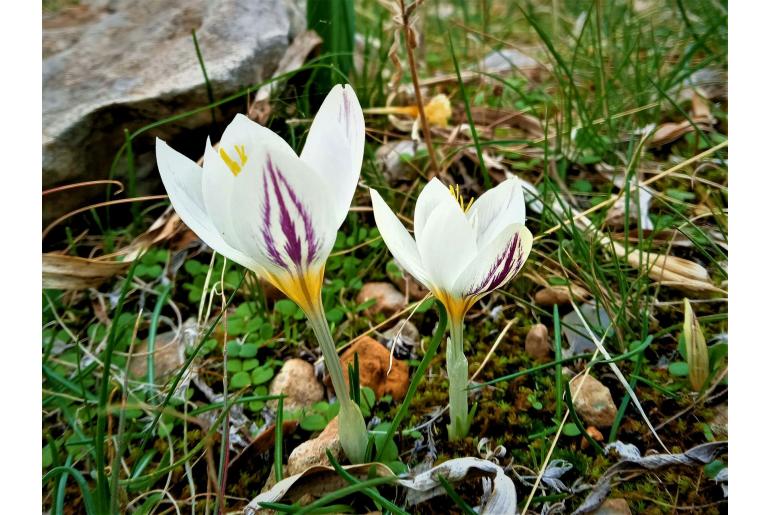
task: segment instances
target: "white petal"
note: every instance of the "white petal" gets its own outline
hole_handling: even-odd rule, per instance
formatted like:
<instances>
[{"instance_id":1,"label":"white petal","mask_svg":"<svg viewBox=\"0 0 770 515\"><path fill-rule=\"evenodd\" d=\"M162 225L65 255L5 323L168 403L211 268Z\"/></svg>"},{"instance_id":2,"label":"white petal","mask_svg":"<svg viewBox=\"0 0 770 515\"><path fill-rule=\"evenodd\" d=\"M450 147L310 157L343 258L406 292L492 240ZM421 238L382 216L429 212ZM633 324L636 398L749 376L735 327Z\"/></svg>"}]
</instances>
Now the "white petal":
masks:
<instances>
[{"instance_id":1,"label":"white petal","mask_svg":"<svg viewBox=\"0 0 770 515\"><path fill-rule=\"evenodd\" d=\"M234 149L235 145L246 145L245 150L248 152L253 146L268 145L281 149L282 151L295 154L290 145L276 133L239 113L235 115L234 119L226 128L222 135L220 143L220 147L226 149L228 153L232 152L233 157L237 156Z\"/></svg>"},{"instance_id":2,"label":"white petal","mask_svg":"<svg viewBox=\"0 0 770 515\"><path fill-rule=\"evenodd\" d=\"M230 245L239 248L243 248L232 226L232 220L229 209L235 177L217 152L212 146L210 140L207 139L203 160L202 195L205 208L213 224L223 239Z\"/></svg>"},{"instance_id":3,"label":"white petal","mask_svg":"<svg viewBox=\"0 0 770 515\"><path fill-rule=\"evenodd\" d=\"M421 191L416 202L414 216L414 227L415 237L418 241L428 219L438 205L444 202L449 202L456 203L449 190L439 179L433 177Z\"/></svg>"},{"instance_id":4,"label":"white petal","mask_svg":"<svg viewBox=\"0 0 770 515\"><path fill-rule=\"evenodd\" d=\"M476 238L479 248L483 248L496 237L505 228L511 224L525 224L525 207L521 185L517 178L509 178L483 194L479 198L470 208L467 215L476 232Z\"/></svg>"},{"instance_id":5,"label":"white petal","mask_svg":"<svg viewBox=\"0 0 770 515\"><path fill-rule=\"evenodd\" d=\"M226 243L214 226L204 207L201 189L201 182L203 171L196 163L174 150L163 141L156 138L156 157L162 181L175 210L185 224L203 241L210 247L217 252L249 269L257 270L258 266L255 261Z\"/></svg>"},{"instance_id":6,"label":"white petal","mask_svg":"<svg viewBox=\"0 0 770 515\"><path fill-rule=\"evenodd\" d=\"M436 288L445 291L451 291L456 279L474 257L477 251L473 230L460 207L455 201L440 203L433 211L416 240L419 253L424 267L430 279Z\"/></svg>"},{"instance_id":7,"label":"white petal","mask_svg":"<svg viewBox=\"0 0 770 515\"><path fill-rule=\"evenodd\" d=\"M300 156L301 160L316 170L321 176L325 178L330 186L333 202L326 202L333 211L333 220L337 229L342 224L348 212L359 177L363 160L365 133L364 118L359 102L352 87L336 85L327 96L315 117L309 131L305 145Z\"/></svg>"},{"instance_id":8,"label":"white petal","mask_svg":"<svg viewBox=\"0 0 770 515\"><path fill-rule=\"evenodd\" d=\"M482 295L502 286L520 271L523 266L530 252L532 245L532 236L530 232L523 224L511 224L498 233L496 237L484 247L460 275L455 282L453 289L453 295L464 297L474 295Z\"/></svg>"},{"instance_id":9,"label":"white petal","mask_svg":"<svg viewBox=\"0 0 770 515\"><path fill-rule=\"evenodd\" d=\"M202 185L204 205L215 226L227 243L236 248L246 248L248 240L242 241L241 235L234 229L231 214L231 199L236 183L243 187L244 180L236 180L243 176L243 172L255 165L262 166L267 148L278 148L285 152L293 154L291 147L275 133L238 113L226 128L222 136L218 149L216 151L207 140L203 166L204 173ZM258 215L257 205L240 207L239 215L252 219Z\"/></svg>"},{"instance_id":10,"label":"white petal","mask_svg":"<svg viewBox=\"0 0 770 515\"><path fill-rule=\"evenodd\" d=\"M397 217L385 202L377 191L370 188L370 192L375 220L379 231L386 245L398 263L425 286L430 287L418 253L415 241Z\"/></svg>"},{"instance_id":11,"label":"white petal","mask_svg":"<svg viewBox=\"0 0 770 515\"><path fill-rule=\"evenodd\" d=\"M241 242L251 255L258 256L267 262L263 265L268 269L289 269L307 271L311 263L324 264L336 239L337 228L333 226L328 208L328 199L331 194L325 181L293 153L285 152L282 148L268 145L262 154L258 152L235 179L230 199L230 216L234 230Z\"/></svg>"}]
</instances>

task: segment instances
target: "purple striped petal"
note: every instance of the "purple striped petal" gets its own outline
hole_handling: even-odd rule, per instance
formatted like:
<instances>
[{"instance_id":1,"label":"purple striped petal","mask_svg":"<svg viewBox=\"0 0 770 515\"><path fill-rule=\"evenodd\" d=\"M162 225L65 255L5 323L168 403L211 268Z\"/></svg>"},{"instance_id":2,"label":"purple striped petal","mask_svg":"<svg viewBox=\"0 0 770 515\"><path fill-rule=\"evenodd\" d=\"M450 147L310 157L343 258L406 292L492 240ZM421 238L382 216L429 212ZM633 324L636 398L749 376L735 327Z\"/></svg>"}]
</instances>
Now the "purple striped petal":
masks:
<instances>
[{"instance_id":1,"label":"purple striped petal","mask_svg":"<svg viewBox=\"0 0 770 515\"><path fill-rule=\"evenodd\" d=\"M524 263L523 247L519 233L516 233L504 250L497 257L484 278L466 292L467 296L477 295L495 290L501 286L510 277L518 273Z\"/></svg>"},{"instance_id":2,"label":"purple striped petal","mask_svg":"<svg viewBox=\"0 0 770 515\"><path fill-rule=\"evenodd\" d=\"M261 232L266 249L266 253L271 261L278 266L285 267L286 264L277 248L270 228L271 218L271 205L270 196L268 188L268 173L263 174L263 186L265 193L265 202L263 208L263 222Z\"/></svg>"},{"instance_id":3,"label":"purple striped petal","mask_svg":"<svg viewBox=\"0 0 770 515\"><path fill-rule=\"evenodd\" d=\"M263 184L265 192L265 201L262 212L262 235L268 258L276 265L285 268L289 262L301 268L314 260L318 255L320 244L310 217L308 210L280 170L267 155ZM279 231L285 237L285 242L281 250L275 242L273 227L271 195L277 203ZM292 204L303 228L303 233L299 232L295 218L289 209Z\"/></svg>"}]
</instances>

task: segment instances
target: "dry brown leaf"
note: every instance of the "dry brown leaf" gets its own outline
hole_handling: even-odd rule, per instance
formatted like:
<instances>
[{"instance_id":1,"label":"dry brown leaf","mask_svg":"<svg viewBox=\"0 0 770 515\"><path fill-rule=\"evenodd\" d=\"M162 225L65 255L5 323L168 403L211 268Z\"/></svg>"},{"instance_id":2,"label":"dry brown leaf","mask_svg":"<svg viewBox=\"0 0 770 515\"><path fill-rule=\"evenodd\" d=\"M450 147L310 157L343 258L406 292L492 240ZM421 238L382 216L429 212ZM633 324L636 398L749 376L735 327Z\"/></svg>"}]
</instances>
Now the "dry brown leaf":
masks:
<instances>
[{"instance_id":1,"label":"dry brown leaf","mask_svg":"<svg viewBox=\"0 0 770 515\"><path fill-rule=\"evenodd\" d=\"M76 289L96 288L108 279L126 270L130 262L104 261L53 253L43 253L42 258L42 288L61 289L65 290Z\"/></svg>"},{"instance_id":2,"label":"dry brown leaf","mask_svg":"<svg viewBox=\"0 0 770 515\"><path fill-rule=\"evenodd\" d=\"M336 472L333 467L323 466L314 466L301 473L285 478L277 483L269 490L255 497L244 509L244 515L250 515L274 513L273 511L261 507L259 502L273 502L292 503L304 498L316 498L350 484ZM346 471L359 479L364 480L368 479L370 470L374 467L377 475L386 477L390 476L395 478L395 474L387 467L380 463L369 463L356 465L342 466Z\"/></svg>"},{"instance_id":3,"label":"dry brown leaf","mask_svg":"<svg viewBox=\"0 0 770 515\"><path fill-rule=\"evenodd\" d=\"M661 124L655 131L653 135L649 138L646 144L650 147L658 147L677 140L687 134L694 131L692 124L689 121L685 120L681 122L669 122Z\"/></svg>"},{"instance_id":4,"label":"dry brown leaf","mask_svg":"<svg viewBox=\"0 0 770 515\"><path fill-rule=\"evenodd\" d=\"M649 252L641 253L638 249L634 249L627 253L625 247L605 236L600 239L601 244L607 248L612 248L618 256L625 257L630 265L638 269L645 269L651 279L658 281L663 285L672 287L693 294L699 294L716 292L727 294L724 290L713 285L705 268L692 261L682 258ZM542 213L545 207L537 197L538 193L534 186L525 180L521 180L522 185L529 208ZM588 220L584 218L576 218L575 223L587 231L596 232L596 227ZM553 201L550 207L558 214L565 214L560 202ZM567 204L566 200L562 198L562 203Z\"/></svg>"},{"instance_id":5,"label":"dry brown leaf","mask_svg":"<svg viewBox=\"0 0 770 515\"><path fill-rule=\"evenodd\" d=\"M627 235L622 231L610 233L610 237L618 242L627 240L631 243L638 243L642 240L656 247L662 247L670 245L677 247L686 247L688 248L693 246L692 240L680 231L675 229L666 228L657 230L647 229L641 231L637 228L630 228ZM715 240L718 244L720 240Z\"/></svg>"},{"instance_id":6,"label":"dry brown leaf","mask_svg":"<svg viewBox=\"0 0 770 515\"><path fill-rule=\"evenodd\" d=\"M43 288L74 290L96 288L111 278L126 271L133 261L143 254L151 246L172 237L184 227L178 215L169 207L151 226L147 231L136 238L127 246L109 255L101 256L97 258L86 258L68 255L55 252L43 253L42 258L42 276Z\"/></svg>"},{"instance_id":7,"label":"dry brown leaf","mask_svg":"<svg viewBox=\"0 0 770 515\"><path fill-rule=\"evenodd\" d=\"M104 256L98 259L103 259L114 256L124 256L124 261L133 261L148 248L157 243L170 239L187 228L170 205L164 212L146 231L136 238L126 247L108 256Z\"/></svg>"},{"instance_id":8,"label":"dry brown leaf","mask_svg":"<svg viewBox=\"0 0 770 515\"><path fill-rule=\"evenodd\" d=\"M590 293L583 288L577 285L556 285L552 286L547 286L536 292L534 296L534 300L536 304L543 306L563 305L568 303L573 299L578 302L584 302L590 298Z\"/></svg>"},{"instance_id":9,"label":"dry brown leaf","mask_svg":"<svg viewBox=\"0 0 770 515\"><path fill-rule=\"evenodd\" d=\"M342 467L349 473L361 479L367 479L371 468L375 467L376 475L385 477L392 476L397 484L407 489L407 503L414 505L446 493L437 476L443 476L451 483L481 476L490 479L492 487L480 512L482 514L514 513L516 508L516 491L512 480L506 475L501 467L490 461L469 457L448 460L411 478L397 479L391 470L381 463L374 463L346 466ZM260 502L275 502L290 503L299 500L308 501L349 484L330 467L314 466L301 473L284 479L276 484L268 491L262 493L251 501L244 510L245 515L267 514L274 512L260 507Z\"/></svg>"},{"instance_id":10,"label":"dry brown leaf","mask_svg":"<svg viewBox=\"0 0 770 515\"><path fill-rule=\"evenodd\" d=\"M484 106L473 106L471 109L471 115L476 125L491 129L498 126L507 126L523 130L535 138L544 137L543 125L539 119L529 114L514 110L493 108ZM463 123L467 123L467 117L463 109L462 114L458 113L458 120Z\"/></svg>"},{"instance_id":11,"label":"dry brown leaf","mask_svg":"<svg viewBox=\"0 0 770 515\"><path fill-rule=\"evenodd\" d=\"M604 243L611 243L618 256L625 256L629 264L635 268L646 271L650 278L663 284L692 294L699 294L713 292L726 293L712 284L707 270L695 262L679 257L649 252L642 253L637 248L626 254L624 246L616 242L611 242L605 238Z\"/></svg>"},{"instance_id":12,"label":"dry brown leaf","mask_svg":"<svg viewBox=\"0 0 770 515\"><path fill-rule=\"evenodd\" d=\"M481 476L491 481L491 488L479 511L481 515L507 514L516 512L517 498L515 487L511 478L506 475L501 467L491 461L470 457L463 457L448 460L424 472L418 474L412 479L400 479L397 484L408 489L406 498L408 503L413 505L427 501L438 495L442 495L446 493L438 478L442 475L450 483Z\"/></svg>"},{"instance_id":13,"label":"dry brown leaf","mask_svg":"<svg viewBox=\"0 0 770 515\"><path fill-rule=\"evenodd\" d=\"M696 89L690 90L691 110L690 120L684 120L680 122L668 122L660 125L646 143L650 147L658 147L672 142L697 129L704 131L711 130L716 120L711 113L708 100Z\"/></svg>"}]
</instances>

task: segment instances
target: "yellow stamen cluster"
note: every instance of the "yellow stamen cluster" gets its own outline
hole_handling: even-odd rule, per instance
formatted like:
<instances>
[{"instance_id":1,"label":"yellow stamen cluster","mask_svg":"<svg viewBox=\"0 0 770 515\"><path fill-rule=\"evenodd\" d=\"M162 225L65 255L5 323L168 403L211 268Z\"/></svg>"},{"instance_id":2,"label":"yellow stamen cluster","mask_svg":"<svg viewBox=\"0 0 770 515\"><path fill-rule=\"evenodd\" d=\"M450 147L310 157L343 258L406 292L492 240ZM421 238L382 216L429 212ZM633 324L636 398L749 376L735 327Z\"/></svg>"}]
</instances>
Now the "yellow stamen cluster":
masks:
<instances>
[{"instance_id":1,"label":"yellow stamen cluster","mask_svg":"<svg viewBox=\"0 0 770 515\"><path fill-rule=\"evenodd\" d=\"M450 185L449 188L450 193L453 197L458 203L463 211L467 213L471 207L474 202L475 198L471 197L467 204L465 202L461 194L459 185Z\"/></svg>"},{"instance_id":2,"label":"yellow stamen cluster","mask_svg":"<svg viewBox=\"0 0 770 515\"><path fill-rule=\"evenodd\" d=\"M240 163L237 162L231 158L223 148L220 148L219 152L222 159L231 171L235 177L241 172L243 167L247 161L247 156L244 145L235 145L234 148L238 156Z\"/></svg>"}]
</instances>

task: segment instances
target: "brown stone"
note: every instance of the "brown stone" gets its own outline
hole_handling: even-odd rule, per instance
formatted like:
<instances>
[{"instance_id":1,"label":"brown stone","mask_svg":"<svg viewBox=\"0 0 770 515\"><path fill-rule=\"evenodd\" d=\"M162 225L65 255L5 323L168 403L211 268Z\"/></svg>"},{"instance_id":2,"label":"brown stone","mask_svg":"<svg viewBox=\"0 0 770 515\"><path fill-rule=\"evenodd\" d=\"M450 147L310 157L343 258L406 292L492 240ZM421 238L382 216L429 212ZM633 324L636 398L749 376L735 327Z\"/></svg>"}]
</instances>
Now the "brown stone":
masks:
<instances>
[{"instance_id":1,"label":"brown stone","mask_svg":"<svg viewBox=\"0 0 770 515\"><path fill-rule=\"evenodd\" d=\"M206 86L199 62L191 48L190 32L194 29L204 57L211 87L220 99L243 89L243 85L267 80L286 51L291 35L289 3L283 0L102 0L75 1L45 2L51 4L82 4L46 13L42 35L42 189L90 180L105 178L127 128L132 131L170 115L178 114L207 103ZM155 161L155 144L149 142L133 145L132 177L136 177L136 196L162 191ZM49 221L71 210L104 199L104 188L74 188L63 194L44 196L43 218ZM211 122L210 112L202 112L174 123L156 127L152 134L167 141L187 138L190 132L207 129ZM234 111L223 106L219 110L224 121L229 123ZM203 151L203 144L197 149L185 148L191 158L196 159ZM128 167L119 167L114 178L126 180Z\"/></svg>"},{"instance_id":2,"label":"brown stone","mask_svg":"<svg viewBox=\"0 0 770 515\"><path fill-rule=\"evenodd\" d=\"M543 324L535 324L530 329L525 340L525 349L528 355L537 360L545 360L550 356L551 352L548 335L548 328Z\"/></svg>"},{"instance_id":3,"label":"brown stone","mask_svg":"<svg viewBox=\"0 0 770 515\"><path fill-rule=\"evenodd\" d=\"M632 512L626 500L622 498L612 498L610 499L606 499L598 509L592 512L592 515L632 515Z\"/></svg>"},{"instance_id":4,"label":"brown stone","mask_svg":"<svg viewBox=\"0 0 770 515\"><path fill-rule=\"evenodd\" d=\"M607 387L590 375L581 375L573 379L569 384L570 392L572 396L575 409L578 414L586 423L600 428L611 426L617 413L617 408Z\"/></svg>"},{"instance_id":5,"label":"brown stone","mask_svg":"<svg viewBox=\"0 0 770 515\"><path fill-rule=\"evenodd\" d=\"M286 394L283 404L285 410L295 410L310 406L324 399L324 386L316 379L313 365L301 359L288 359L270 384L270 395ZM268 403L273 408L277 405L277 401L273 400Z\"/></svg>"},{"instance_id":6,"label":"brown stone","mask_svg":"<svg viewBox=\"0 0 770 515\"><path fill-rule=\"evenodd\" d=\"M382 313L388 317L403 309L406 305L406 297L394 287L391 283L383 282L373 282L364 284L357 297L357 302L361 304L371 299L375 299L375 303L363 312L368 316L372 316L378 313Z\"/></svg>"},{"instance_id":7,"label":"brown stone","mask_svg":"<svg viewBox=\"0 0 770 515\"><path fill-rule=\"evenodd\" d=\"M337 461L342 457L342 447L339 438L339 420L336 416L318 436L299 445L293 450L288 459L286 467L288 476L298 474L310 467L318 465L331 465L326 454L327 448Z\"/></svg>"},{"instance_id":8,"label":"brown stone","mask_svg":"<svg viewBox=\"0 0 770 515\"><path fill-rule=\"evenodd\" d=\"M577 303L586 301L590 296L589 292L579 286L575 285L568 286L562 285L556 286L549 286L542 289L535 293L534 298L535 303L542 306L549 306L566 304L570 303L571 295L574 296L574 299Z\"/></svg>"},{"instance_id":9,"label":"brown stone","mask_svg":"<svg viewBox=\"0 0 770 515\"><path fill-rule=\"evenodd\" d=\"M181 335L173 331L157 334L155 341L154 361L155 375L155 383L167 377L184 363L184 348ZM140 379L146 378L147 371L148 343L149 342L145 341L134 347L130 361L130 374L134 377Z\"/></svg>"},{"instance_id":10,"label":"brown stone","mask_svg":"<svg viewBox=\"0 0 770 515\"><path fill-rule=\"evenodd\" d=\"M372 388L377 399L386 394L390 394L397 401L403 399L408 388L409 382L408 366L404 361L393 358L392 367L388 375L388 370L390 363L390 352L381 344L368 336L364 336L359 339L341 355L341 360L346 382L348 381L348 365L354 363L354 355L358 353L360 385ZM331 386L329 377L325 381L327 385Z\"/></svg>"}]
</instances>

